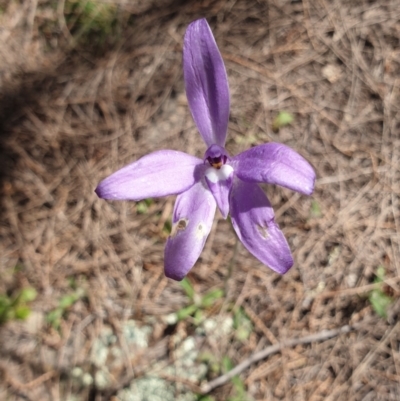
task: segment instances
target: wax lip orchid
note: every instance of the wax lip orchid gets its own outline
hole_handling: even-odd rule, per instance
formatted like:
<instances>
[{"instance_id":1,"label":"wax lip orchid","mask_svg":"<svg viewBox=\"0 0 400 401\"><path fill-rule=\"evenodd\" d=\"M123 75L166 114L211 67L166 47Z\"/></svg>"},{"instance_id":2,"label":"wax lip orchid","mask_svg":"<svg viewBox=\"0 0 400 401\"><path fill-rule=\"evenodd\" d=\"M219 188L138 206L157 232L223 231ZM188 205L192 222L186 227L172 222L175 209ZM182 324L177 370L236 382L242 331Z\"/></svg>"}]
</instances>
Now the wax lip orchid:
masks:
<instances>
[{"instance_id":1,"label":"wax lip orchid","mask_svg":"<svg viewBox=\"0 0 400 401\"><path fill-rule=\"evenodd\" d=\"M225 219L230 214L233 227L242 243L256 258L276 272L284 274L293 266L293 260L287 241L274 219L274 212L268 199L257 183L277 184L309 196L314 190L315 172L309 163L295 151L284 145L276 143L269 143L251 148L233 157L229 156L224 147L226 139L230 105L229 89L225 66L207 21L202 18L188 25L184 40L183 55L184 80L189 107L198 129L208 148L202 160L182 152L171 150L160 150L145 156L119 170L101 182L95 190L100 198L115 200L138 200L177 194L172 221L172 232L166 243L164 263L166 276L175 280L182 280L193 266L201 254L212 225L217 206Z\"/></svg>"}]
</instances>

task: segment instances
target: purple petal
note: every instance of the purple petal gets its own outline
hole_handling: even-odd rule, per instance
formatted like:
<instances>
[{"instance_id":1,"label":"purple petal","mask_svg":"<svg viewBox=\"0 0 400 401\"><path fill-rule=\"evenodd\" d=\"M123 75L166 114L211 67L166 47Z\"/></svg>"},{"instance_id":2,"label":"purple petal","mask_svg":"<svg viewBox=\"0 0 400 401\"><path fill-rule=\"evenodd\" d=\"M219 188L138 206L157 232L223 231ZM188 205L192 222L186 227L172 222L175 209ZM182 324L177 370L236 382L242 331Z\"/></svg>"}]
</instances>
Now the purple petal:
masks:
<instances>
[{"instance_id":1,"label":"purple petal","mask_svg":"<svg viewBox=\"0 0 400 401\"><path fill-rule=\"evenodd\" d=\"M100 198L116 200L139 200L154 197L158 197L180 193L188 189L198 181L202 170L205 170L202 160L182 152L171 150L161 150L145 156L135 162L124 167L103 180L98 186L95 191Z\"/></svg>"},{"instance_id":2,"label":"purple petal","mask_svg":"<svg viewBox=\"0 0 400 401\"><path fill-rule=\"evenodd\" d=\"M238 177L243 180L249 182L261 182L279 185L307 195L312 194L316 177L315 172L311 165L300 155L290 148L282 144L276 143L269 143L254 147L234 157L231 163Z\"/></svg>"},{"instance_id":3,"label":"purple petal","mask_svg":"<svg viewBox=\"0 0 400 401\"><path fill-rule=\"evenodd\" d=\"M215 213L216 205L214 198L203 182L199 182L186 191L178 196L174 207L173 220L173 226L171 236L168 238L165 250L165 275L168 277L178 281L182 280L193 266L199 257L204 247L207 238L211 229Z\"/></svg>"},{"instance_id":4,"label":"purple petal","mask_svg":"<svg viewBox=\"0 0 400 401\"><path fill-rule=\"evenodd\" d=\"M184 78L187 97L192 115L201 135L208 146L213 144L217 144L223 147L225 143L229 114L230 102L228 81L224 64L211 30L205 19L200 19L190 24L187 29L184 40L183 55Z\"/></svg>"},{"instance_id":5,"label":"purple petal","mask_svg":"<svg viewBox=\"0 0 400 401\"><path fill-rule=\"evenodd\" d=\"M244 245L256 258L276 272L282 274L286 273L293 266L293 261L288 244L282 232L274 220L274 212L265 194L257 184L249 183L236 179L230 197L230 208L232 223L235 230L239 238Z\"/></svg>"},{"instance_id":6,"label":"purple petal","mask_svg":"<svg viewBox=\"0 0 400 401\"><path fill-rule=\"evenodd\" d=\"M206 170L205 175L205 179L209 188L213 195L219 209L224 219L226 219L228 215L229 211L229 194L232 186L233 180L233 168L229 165L224 164L220 169L218 169L211 167Z\"/></svg>"}]
</instances>

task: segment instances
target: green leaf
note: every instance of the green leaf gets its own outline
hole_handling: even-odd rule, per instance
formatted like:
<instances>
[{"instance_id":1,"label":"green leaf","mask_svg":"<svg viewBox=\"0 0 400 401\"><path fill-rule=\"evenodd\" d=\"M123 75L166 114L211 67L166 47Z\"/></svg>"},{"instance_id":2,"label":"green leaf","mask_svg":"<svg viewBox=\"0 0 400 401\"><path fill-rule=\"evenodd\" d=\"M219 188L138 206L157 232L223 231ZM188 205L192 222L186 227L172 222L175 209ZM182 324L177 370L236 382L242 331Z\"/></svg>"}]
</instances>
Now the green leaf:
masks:
<instances>
[{"instance_id":1,"label":"green leaf","mask_svg":"<svg viewBox=\"0 0 400 401\"><path fill-rule=\"evenodd\" d=\"M36 289L28 287L21 290L15 297L11 297L7 295L0 295L0 323L4 323L9 320L16 319L25 319L29 314L31 310L26 304L32 301L36 298L37 294Z\"/></svg>"},{"instance_id":2,"label":"green leaf","mask_svg":"<svg viewBox=\"0 0 400 401\"><path fill-rule=\"evenodd\" d=\"M384 266L380 265L377 269L375 281L373 282L378 283L380 283L384 281L385 277L385 270Z\"/></svg>"},{"instance_id":3,"label":"green leaf","mask_svg":"<svg viewBox=\"0 0 400 401\"><path fill-rule=\"evenodd\" d=\"M215 398L209 395L197 395L196 400L197 401L216 401Z\"/></svg>"},{"instance_id":4,"label":"green leaf","mask_svg":"<svg viewBox=\"0 0 400 401\"><path fill-rule=\"evenodd\" d=\"M47 313L46 318L47 322L52 325L55 329L58 329L60 325L61 319L63 312L63 310L59 308L57 308Z\"/></svg>"},{"instance_id":5,"label":"green leaf","mask_svg":"<svg viewBox=\"0 0 400 401\"><path fill-rule=\"evenodd\" d=\"M217 300L222 298L224 295L224 291L221 289L215 289L211 290L202 297L201 304L202 306L207 308L212 306Z\"/></svg>"},{"instance_id":6,"label":"green leaf","mask_svg":"<svg viewBox=\"0 0 400 401\"><path fill-rule=\"evenodd\" d=\"M70 294L62 297L59 302L59 308L63 309L64 310L68 308L74 304L79 298L77 295L78 294Z\"/></svg>"},{"instance_id":7,"label":"green leaf","mask_svg":"<svg viewBox=\"0 0 400 401\"><path fill-rule=\"evenodd\" d=\"M275 118L273 121L272 128L274 132L280 131L279 130L279 129L292 123L294 119L293 115L290 113L285 111L281 111Z\"/></svg>"},{"instance_id":8,"label":"green leaf","mask_svg":"<svg viewBox=\"0 0 400 401\"><path fill-rule=\"evenodd\" d=\"M59 307L63 310L67 309L80 299L85 295L85 292L83 288L78 288L74 293L68 294L62 297L59 301Z\"/></svg>"},{"instance_id":9,"label":"green leaf","mask_svg":"<svg viewBox=\"0 0 400 401\"><path fill-rule=\"evenodd\" d=\"M239 376L234 376L231 380L235 390L235 394L234 396L229 398L228 401L250 401L252 398L246 394L246 390L244 382L241 380Z\"/></svg>"},{"instance_id":10,"label":"green leaf","mask_svg":"<svg viewBox=\"0 0 400 401\"><path fill-rule=\"evenodd\" d=\"M382 317L385 318L387 317L387 313L389 306L393 303L393 299L387 295L380 289L376 289L371 291L368 297L370 303L371 303L372 307L377 314Z\"/></svg>"},{"instance_id":11,"label":"green leaf","mask_svg":"<svg viewBox=\"0 0 400 401\"><path fill-rule=\"evenodd\" d=\"M242 308L237 308L234 313L233 320L235 331L235 336L239 341L243 341L247 340L251 333L253 329L253 326L251 321L246 314Z\"/></svg>"},{"instance_id":12,"label":"green leaf","mask_svg":"<svg viewBox=\"0 0 400 401\"><path fill-rule=\"evenodd\" d=\"M56 329L60 328L61 320L67 309L71 307L71 306L85 295L85 292L83 288L78 288L75 292L70 294L64 295L59 301L58 307L48 313L46 317L47 322L49 323Z\"/></svg>"},{"instance_id":13,"label":"green leaf","mask_svg":"<svg viewBox=\"0 0 400 401\"><path fill-rule=\"evenodd\" d=\"M178 320L183 320L187 318L189 316L193 315L193 314L198 308L196 305L192 304L178 311L177 314Z\"/></svg>"},{"instance_id":14,"label":"green leaf","mask_svg":"<svg viewBox=\"0 0 400 401\"><path fill-rule=\"evenodd\" d=\"M199 353L197 359L201 362L209 363L215 361L216 359L216 358L215 354L209 351L206 351Z\"/></svg>"},{"instance_id":15,"label":"green leaf","mask_svg":"<svg viewBox=\"0 0 400 401\"><path fill-rule=\"evenodd\" d=\"M231 380L233 384L235 387L236 391L240 392L240 393L244 392L245 388L245 386L243 382L239 377L240 376L233 376Z\"/></svg>"},{"instance_id":16,"label":"green leaf","mask_svg":"<svg viewBox=\"0 0 400 401\"><path fill-rule=\"evenodd\" d=\"M24 265L20 264L16 264L14 268L14 271L15 273L24 271L25 268Z\"/></svg>"},{"instance_id":17,"label":"green leaf","mask_svg":"<svg viewBox=\"0 0 400 401\"><path fill-rule=\"evenodd\" d=\"M391 304L392 304L393 300L391 297L384 293L382 288L382 284L385 278L385 274L386 274L384 266L380 265L377 269L376 274L374 281L376 288L369 293L368 296L369 301L371 304L374 311L381 317L386 318L388 309Z\"/></svg>"},{"instance_id":18,"label":"green leaf","mask_svg":"<svg viewBox=\"0 0 400 401\"><path fill-rule=\"evenodd\" d=\"M322 216L322 214L321 209L319 204L316 200L312 200L311 205L311 212L310 210L311 217L318 218Z\"/></svg>"},{"instance_id":19,"label":"green leaf","mask_svg":"<svg viewBox=\"0 0 400 401\"><path fill-rule=\"evenodd\" d=\"M0 295L0 312L10 307L11 303L10 298L8 296Z\"/></svg>"},{"instance_id":20,"label":"green leaf","mask_svg":"<svg viewBox=\"0 0 400 401\"><path fill-rule=\"evenodd\" d=\"M26 319L28 317L31 312L31 309L27 306L23 305L21 306L17 306L19 307L15 308L15 318L22 320Z\"/></svg>"},{"instance_id":21,"label":"green leaf","mask_svg":"<svg viewBox=\"0 0 400 401\"><path fill-rule=\"evenodd\" d=\"M166 220L163 227L163 231L167 234L171 234L172 228L172 223L170 219L169 219L167 220Z\"/></svg>"},{"instance_id":22,"label":"green leaf","mask_svg":"<svg viewBox=\"0 0 400 401\"><path fill-rule=\"evenodd\" d=\"M221 369L219 361L214 353L207 351L202 353L198 355L198 360L207 364L209 369L212 373L218 374L219 373Z\"/></svg>"},{"instance_id":23,"label":"green leaf","mask_svg":"<svg viewBox=\"0 0 400 401\"><path fill-rule=\"evenodd\" d=\"M199 309L198 308L194 314L194 323L197 327L198 326L203 322L205 318L203 313L202 310Z\"/></svg>"},{"instance_id":24,"label":"green leaf","mask_svg":"<svg viewBox=\"0 0 400 401\"><path fill-rule=\"evenodd\" d=\"M68 277L67 279L68 285L71 289L76 290L77 288L77 282L75 278L76 277Z\"/></svg>"},{"instance_id":25,"label":"green leaf","mask_svg":"<svg viewBox=\"0 0 400 401\"><path fill-rule=\"evenodd\" d=\"M221 364L221 368L223 373L226 373L230 371L234 366L232 361L228 356L224 356L222 359Z\"/></svg>"},{"instance_id":26,"label":"green leaf","mask_svg":"<svg viewBox=\"0 0 400 401\"><path fill-rule=\"evenodd\" d=\"M151 203L150 204L146 201L148 200L144 200L139 202L136 204L136 210L138 214L144 214L148 212L149 206Z\"/></svg>"},{"instance_id":27,"label":"green leaf","mask_svg":"<svg viewBox=\"0 0 400 401\"><path fill-rule=\"evenodd\" d=\"M37 291L33 288L30 287L22 289L19 297L21 302L30 302L36 299L37 295Z\"/></svg>"}]
</instances>

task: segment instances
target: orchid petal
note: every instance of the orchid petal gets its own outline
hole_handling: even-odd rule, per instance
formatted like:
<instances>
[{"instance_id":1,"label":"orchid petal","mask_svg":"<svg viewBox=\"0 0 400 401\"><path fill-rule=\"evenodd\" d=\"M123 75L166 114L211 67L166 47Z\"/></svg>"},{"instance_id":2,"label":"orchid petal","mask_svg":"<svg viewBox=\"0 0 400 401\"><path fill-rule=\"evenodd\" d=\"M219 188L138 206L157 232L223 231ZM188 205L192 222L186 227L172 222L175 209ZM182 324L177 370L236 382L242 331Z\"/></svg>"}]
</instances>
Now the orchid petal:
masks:
<instances>
[{"instance_id":1,"label":"orchid petal","mask_svg":"<svg viewBox=\"0 0 400 401\"><path fill-rule=\"evenodd\" d=\"M239 238L243 244L256 258L276 272L282 274L286 273L293 265L293 261L288 244L279 226L275 223L273 210L267 198L261 188L256 184L246 182L236 179L233 186L230 197L230 208L232 223L235 230Z\"/></svg>"},{"instance_id":2,"label":"orchid petal","mask_svg":"<svg viewBox=\"0 0 400 401\"><path fill-rule=\"evenodd\" d=\"M178 281L182 280L193 266L199 257L204 247L207 238L211 229L215 213L216 203L210 191L205 187L203 182L198 182L187 191L178 196L174 207L173 218L173 226L171 235L167 241L164 257L165 275L170 278Z\"/></svg>"},{"instance_id":3,"label":"orchid petal","mask_svg":"<svg viewBox=\"0 0 400 401\"><path fill-rule=\"evenodd\" d=\"M188 189L198 181L202 171L205 167L202 160L182 152L171 150L160 150L152 153L141 158L135 162L124 167L103 180L98 186L95 191L100 198L115 200L140 200L153 197L158 197L175 194L179 194Z\"/></svg>"},{"instance_id":4,"label":"orchid petal","mask_svg":"<svg viewBox=\"0 0 400 401\"><path fill-rule=\"evenodd\" d=\"M184 78L187 97L192 115L200 133L207 145L217 144L223 147L225 143L229 116L230 101L228 81L224 63L208 23L205 19L200 19L190 24L187 29L184 40L183 55Z\"/></svg>"},{"instance_id":5,"label":"orchid petal","mask_svg":"<svg viewBox=\"0 0 400 401\"><path fill-rule=\"evenodd\" d=\"M229 211L229 196L230 190L232 186L233 180L233 168L228 165L223 165L220 169L216 169L212 167L208 168L205 173L205 179L209 188L213 195L219 209L224 219L226 219L228 215Z\"/></svg>"},{"instance_id":6,"label":"orchid petal","mask_svg":"<svg viewBox=\"0 0 400 401\"><path fill-rule=\"evenodd\" d=\"M312 194L315 182L315 172L311 165L299 154L287 146L277 143L269 143L257 146L245 151L234 157L231 163L235 170L237 177L248 182L260 182L279 185L307 195Z\"/></svg>"}]
</instances>

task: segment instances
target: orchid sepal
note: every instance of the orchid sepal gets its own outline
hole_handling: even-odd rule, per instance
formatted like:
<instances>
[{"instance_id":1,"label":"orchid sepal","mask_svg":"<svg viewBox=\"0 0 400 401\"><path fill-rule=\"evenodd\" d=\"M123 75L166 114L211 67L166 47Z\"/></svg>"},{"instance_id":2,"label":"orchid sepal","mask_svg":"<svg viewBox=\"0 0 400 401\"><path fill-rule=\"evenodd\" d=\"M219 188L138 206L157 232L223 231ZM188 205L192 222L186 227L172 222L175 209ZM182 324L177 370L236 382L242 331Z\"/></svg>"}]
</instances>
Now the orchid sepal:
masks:
<instances>
[{"instance_id":1,"label":"orchid sepal","mask_svg":"<svg viewBox=\"0 0 400 401\"><path fill-rule=\"evenodd\" d=\"M315 181L315 172L311 165L299 154L292 149L285 145L277 143L269 143L256 146L245 151L232 158L231 164L233 165L237 177L244 181L258 183L276 184L307 195L311 195L314 189Z\"/></svg>"},{"instance_id":2,"label":"orchid sepal","mask_svg":"<svg viewBox=\"0 0 400 401\"><path fill-rule=\"evenodd\" d=\"M161 150L149 154L130 164L117 171L99 183L95 191L100 198L111 200L133 200L137 201L148 198L179 194L187 190L199 180L205 168L202 160L179 151L171 150Z\"/></svg>"},{"instance_id":3,"label":"orchid sepal","mask_svg":"<svg viewBox=\"0 0 400 401\"><path fill-rule=\"evenodd\" d=\"M229 86L225 67L224 63L208 23L205 19L200 19L190 24L185 33L183 49L183 64L185 85L186 93L190 109L194 120L201 135L208 147L214 144L224 147L225 143L229 116L230 102Z\"/></svg>"}]
</instances>

